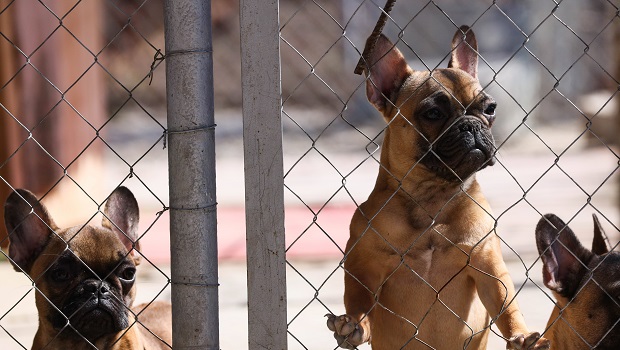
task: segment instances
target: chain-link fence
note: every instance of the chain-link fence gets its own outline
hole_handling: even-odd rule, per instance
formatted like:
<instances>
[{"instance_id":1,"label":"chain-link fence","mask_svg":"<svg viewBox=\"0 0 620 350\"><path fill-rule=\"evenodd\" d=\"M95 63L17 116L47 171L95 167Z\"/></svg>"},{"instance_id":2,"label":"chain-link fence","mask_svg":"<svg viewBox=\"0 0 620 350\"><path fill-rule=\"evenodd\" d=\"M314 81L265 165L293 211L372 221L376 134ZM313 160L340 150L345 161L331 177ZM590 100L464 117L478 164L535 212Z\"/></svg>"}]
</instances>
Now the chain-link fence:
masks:
<instances>
[{"instance_id":1,"label":"chain-link fence","mask_svg":"<svg viewBox=\"0 0 620 350\"><path fill-rule=\"evenodd\" d=\"M442 282L438 268L450 268L444 259L455 259L439 241L455 242L448 232L455 223L444 215L461 216L450 207L458 194L432 207L408 181L427 181L423 175L424 161L415 162L389 154L409 151L411 141L432 143L427 152L446 165L451 161L437 150L431 131L416 118L408 99L419 101L428 96L429 90L409 88L407 100L392 89L386 97L391 115L381 116L367 100L367 77L352 73L383 10L385 1L296 1L279 3L282 70L282 106L284 133L285 200L287 220L288 348L337 348L337 342L324 324L323 314L348 315L358 328L344 322L331 326L342 334L337 339L355 344L371 339L378 348L475 348L477 334L490 326L488 349L505 348L508 335L497 327L495 315L482 327L470 323L472 309L462 312L454 298L465 298L471 286L459 279L472 264L469 260ZM569 283L581 283L577 291L563 294L553 280L543 279L543 261L536 245L535 228L544 213L556 213L574 230L584 246L590 248L593 212L600 218L612 248L618 243L617 176L619 161L617 150L618 32L618 3L613 1L576 2L570 1L396 1L383 31L404 56L413 71L435 71L437 78L428 78L458 101L452 86L446 87L438 69L446 67L452 56L451 40L460 25L469 25L478 37L478 76L482 91L498 102L494 128L497 163L476 175L491 208L480 202L471 205L486 212L475 219L465 216L461 220L492 221L486 234L498 238L509 273L516 288L516 297L528 328L550 338L558 329L574 343L564 343L564 348L598 348L617 340L618 311L607 311L602 329L592 330L585 325L601 315L593 310L602 307L619 310L613 290L598 274L607 274L605 264L588 266L598 287L591 289L589 284L574 278ZM320 268L298 259L303 253L343 260L332 265L323 263ZM374 73L372 87L391 69L385 64ZM451 247L474 261L474 249ZM393 160L400 159L410 178L403 178ZM441 186L427 188L438 199ZM547 324L559 296L558 310ZM410 128L409 135L395 129ZM562 241L571 252L577 249ZM581 306L591 311L575 312ZM606 300L593 301L595 294ZM556 296L547 286L555 287Z\"/></svg>"},{"instance_id":2,"label":"chain-link fence","mask_svg":"<svg viewBox=\"0 0 620 350\"><path fill-rule=\"evenodd\" d=\"M468 24L477 36L479 95L490 94L498 105L493 127L495 163L476 174L485 200L458 180L459 191L431 208L420 202L407 182L383 158L388 151L426 143L425 156L435 157L448 174L461 174L437 147L451 132L443 130L437 138L413 118L408 101L420 98L419 89L399 100L394 94L382 100L393 115L381 116L366 97L379 82L352 73L386 3L370 0L241 2L213 1L215 106L219 108L219 162L220 240L234 251L246 241L237 226L240 202L227 196L239 193L238 169L227 166L241 160L233 149L244 130L248 267L225 263L228 252L220 249L221 324L217 324L217 274L213 275L213 256L174 262L169 273L169 223L188 234L173 237L173 247L214 252L214 240L204 240L214 226L215 200L213 190L187 178L170 185L187 192L168 199L165 147L174 149L174 171L212 175L196 161L213 150L200 141L213 138L214 123L198 118L209 114L208 72L201 69L176 75L179 92L166 114L163 57L169 66L195 68L209 59L212 48L199 46L207 21L168 17L168 35L182 39L164 49L164 13L206 14L201 2L84 0L75 2L0 1L0 196L3 200L16 188L29 188L47 208L55 223L45 221L79 258L78 266L95 275L100 285L112 276L128 279L120 265L99 272L73 247L91 230L82 224L98 226L104 216L117 224L108 227L128 233L105 206L116 187L125 186L135 194L140 210L136 305L144 305L127 313L143 325L156 299L171 300L180 312L176 326L187 331L178 346L215 344L220 330L222 348L272 347L276 348L335 349L338 345L324 315L352 313L358 299L371 300L356 309L366 316L351 319L367 332L346 334L338 325L339 341L354 343L368 340L368 323L375 340L395 348L439 348L456 339L460 348L472 348L487 333L489 349L504 348L511 333L502 329L499 309L481 322L472 322L471 314L494 308L470 295L487 295L503 270L489 272L477 264L473 248L492 241L500 247L481 256L496 256L499 249L512 281L519 308L529 329L549 338L558 330L574 343L564 348L601 348L616 341L619 319L614 289L615 255L590 255L563 238L554 243L557 232L541 223L537 250L536 226L545 213L557 213L574 231L583 245L599 254L619 241L617 125L619 3L610 1L396 1L381 32L396 45L413 71L434 71L424 84L436 83L459 115L445 126L459 125L464 110L470 115L486 111L447 87L439 69L455 63L451 41L459 26ZM5 248L18 228L2 236L0 320L0 346L4 349L30 348L37 324L36 295L46 309L62 311L62 329L94 343L50 295L45 277L14 272L10 260L27 273L31 267ZM475 220L488 226L477 240L459 246L446 228L464 214L450 207L467 192ZM419 141L387 146L386 139L395 141L398 127ZM418 177L426 163L403 161L407 176ZM370 194L376 184L394 183L382 201ZM415 237L395 236L404 217ZM562 279L566 260L582 281ZM482 271L487 281L474 290L473 271ZM45 267L47 273L63 279L56 260ZM55 227L81 227L73 239ZM607 234L592 229L592 213L596 214ZM394 336L384 339L381 324L388 325ZM351 218L358 213L352 232L361 236L349 239ZM179 114L182 119L166 124L165 115ZM240 107L244 115L244 127L236 125ZM546 219L561 230L564 225L551 216ZM455 268L459 271L437 277L432 274ZM240 292L246 273L248 296ZM175 300L173 288L188 292ZM242 78L244 106L241 101L238 78ZM45 217L30 200L37 219ZM472 300L458 304L467 290ZM413 225L421 218L429 221L420 227ZM240 36L242 65L236 47ZM349 295L357 283L359 297ZM237 9L241 14L241 26L236 26ZM393 205L404 196L406 205ZM193 227L194 218L206 225Z\"/></svg>"},{"instance_id":3,"label":"chain-link fence","mask_svg":"<svg viewBox=\"0 0 620 350\"><path fill-rule=\"evenodd\" d=\"M0 243L4 249L1 257L2 291L0 301L0 347L4 349L47 348L108 348L117 342L128 346L138 333L169 349L170 330L152 325L153 314L160 315L169 329L169 305L155 301L170 299L168 231L168 199L165 145L165 93L162 61L153 59L163 48L163 7L160 1L0 1L0 58L0 196L3 203L15 189L23 188L32 191L13 194L4 209ZM137 295L132 307L134 277L137 263ZM134 196L122 190L111 193L120 186L128 188ZM133 196L138 200L139 212L132 202Z\"/></svg>"}]
</instances>

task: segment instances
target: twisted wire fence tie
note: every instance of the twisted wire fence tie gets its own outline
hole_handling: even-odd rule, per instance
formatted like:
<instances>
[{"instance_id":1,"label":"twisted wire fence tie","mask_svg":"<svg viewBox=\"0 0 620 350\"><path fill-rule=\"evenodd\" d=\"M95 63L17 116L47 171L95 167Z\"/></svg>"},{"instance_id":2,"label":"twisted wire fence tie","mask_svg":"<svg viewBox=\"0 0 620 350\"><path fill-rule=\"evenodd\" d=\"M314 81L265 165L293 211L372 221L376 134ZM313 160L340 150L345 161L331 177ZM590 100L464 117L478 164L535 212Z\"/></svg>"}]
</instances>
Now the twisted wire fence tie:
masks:
<instances>
[{"instance_id":1,"label":"twisted wire fence tie","mask_svg":"<svg viewBox=\"0 0 620 350\"><path fill-rule=\"evenodd\" d=\"M154 55L153 60L150 67L150 71L147 76L150 78L149 85L151 85L153 78L153 73L156 66L159 62L164 60L168 57L181 54L204 53L211 53L214 51L211 49L207 50L203 49L179 50L175 50L168 52L164 55L161 51L161 49L157 49Z\"/></svg>"},{"instance_id":2,"label":"twisted wire fence tie","mask_svg":"<svg viewBox=\"0 0 620 350\"><path fill-rule=\"evenodd\" d=\"M152 65L151 63L150 70L147 76L149 77L149 86L151 85L153 78L154 74L154 70L158 62L165 60L166 56L162 54L161 49L157 49L154 55Z\"/></svg>"}]
</instances>

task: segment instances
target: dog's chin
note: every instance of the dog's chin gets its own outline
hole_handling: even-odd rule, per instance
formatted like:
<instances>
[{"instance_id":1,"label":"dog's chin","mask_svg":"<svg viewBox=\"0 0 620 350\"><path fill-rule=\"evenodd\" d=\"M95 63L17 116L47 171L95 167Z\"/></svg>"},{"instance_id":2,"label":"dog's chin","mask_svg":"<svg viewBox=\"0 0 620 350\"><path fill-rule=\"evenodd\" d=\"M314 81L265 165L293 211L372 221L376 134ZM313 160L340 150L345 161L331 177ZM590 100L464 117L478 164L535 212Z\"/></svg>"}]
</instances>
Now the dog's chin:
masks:
<instances>
[{"instance_id":1,"label":"dog's chin","mask_svg":"<svg viewBox=\"0 0 620 350\"><path fill-rule=\"evenodd\" d=\"M121 305L110 300L97 301L93 300L85 303L74 312L67 310L63 313L69 317L69 324L83 337L92 342L106 335L117 333L125 329L129 326L125 308Z\"/></svg>"},{"instance_id":2,"label":"dog's chin","mask_svg":"<svg viewBox=\"0 0 620 350\"><path fill-rule=\"evenodd\" d=\"M495 162L495 158L490 150L486 151L481 149L476 148L471 150L466 154L464 156L460 163L456 167L460 170L456 173L462 172L464 174L470 173L468 174L470 175L488 166L492 166Z\"/></svg>"},{"instance_id":3,"label":"dog's chin","mask_svg":"<svg viewBox=\"0 0 620 350\"><path fill-rule=\"evenodd\" d=\"M78 319L72 319L72 323L78 332L86 338L88 339L95 340L107 334L117 333L126 327L121 326L115 316L109 313L108 311L98 308L84 314L84 316Z\"/></svg>"},{"instance_id":4,"label":"dog's chin","mask_svg":"<svg viewBox=\"0 0 620 350\"><path fill-rule=\"evenodd\" d=\"M495 162L494 156L488 151L476 148L474 148L463 154L456 159L447 159L442 161L432 154L427 155L428 161L423 161L422 163L437 176L449 182L458 183L463 182L478 171L488 166L492 166Z\"/></svg>"}]
</instances>

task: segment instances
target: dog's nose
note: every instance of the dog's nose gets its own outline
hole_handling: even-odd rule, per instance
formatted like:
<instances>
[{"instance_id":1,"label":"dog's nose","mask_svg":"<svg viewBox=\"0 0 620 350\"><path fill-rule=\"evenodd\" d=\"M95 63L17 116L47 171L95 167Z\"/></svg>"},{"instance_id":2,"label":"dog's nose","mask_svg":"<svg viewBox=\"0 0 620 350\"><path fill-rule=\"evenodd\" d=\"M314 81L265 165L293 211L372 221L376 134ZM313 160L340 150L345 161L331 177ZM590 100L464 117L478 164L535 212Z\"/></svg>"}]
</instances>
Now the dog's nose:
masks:
<instances>
[{"instance_id":1,"label":"dog's nose","mask_svg":"<svg viewBox=\"0 0 620 350\"><path fill-rule=\"evenodd\" d=\"M99 283L94 281L87 283L85 283L83 288L85 293L93 294L93 295L97 293L99 289Z\"/></svg>"},{"instance_id":2,"label":"dog's nose","mask_svg":"<svg viewBox=\"0 0 620 350\"><path fill-rule=\"evenodd\" d=\"M96 296L101 299L106 299L110 297L110 291L109 287L106 282L97 280L86 284L84 287L84 292Z\"/></svg>"},{"instance_id":3,"label":"dog's nose","mask_svg":"<svg viewBox=\"0 0 620 350\"><path fill-rule=\"evenodd\" d=\"M110 292L109 288L105 282L101 282L101 284L99 288L98 289L99 298L101 299L105 299L109 298L110 294Z\"/></svg>"}]
</instances>

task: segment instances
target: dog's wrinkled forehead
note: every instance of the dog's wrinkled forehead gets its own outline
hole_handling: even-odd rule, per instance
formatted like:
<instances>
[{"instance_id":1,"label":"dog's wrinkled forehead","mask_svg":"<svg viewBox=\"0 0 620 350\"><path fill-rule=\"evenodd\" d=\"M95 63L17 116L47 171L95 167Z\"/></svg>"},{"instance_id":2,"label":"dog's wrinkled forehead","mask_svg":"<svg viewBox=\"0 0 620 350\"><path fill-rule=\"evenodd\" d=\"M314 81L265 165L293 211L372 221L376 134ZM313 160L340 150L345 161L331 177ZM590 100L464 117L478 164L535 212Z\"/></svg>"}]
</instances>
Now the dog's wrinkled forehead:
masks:
<instances>
[{"instance_id":1,"label":"dog's wrinkled forehead","mask_svg":"<svg viewBox=\"0 0 620 350\"><path fill-rule=\"evenodd\" d=\"M434 92L441 91L447 96L458 101L461 105L465 106L475 100L482 93L482 89L478 81L465 72L459 69L445 68L447 69L438 69L431 72L427 71L418 71L411 75L403 85L403 89L407 89L409 91L402 91L401 96L414 95L422 97Z\"/></svg>"},{"instance_id":2,"label":"dog's wrinkled forehead","mask_svg":"<svg viewBox=\"0 0 620 350\"><path fill-rule=\"evenodd\" d=\"M88 226L78 226L67 229L62 236L68 243L69 248L73 251L75 255L81 259L87 259L93 257L97 257L97 264L115 264L127 256L127 250L123 244L118 238L116 234L107 228Z\"/></svg>"}]
</instances>

